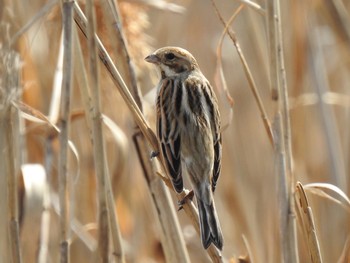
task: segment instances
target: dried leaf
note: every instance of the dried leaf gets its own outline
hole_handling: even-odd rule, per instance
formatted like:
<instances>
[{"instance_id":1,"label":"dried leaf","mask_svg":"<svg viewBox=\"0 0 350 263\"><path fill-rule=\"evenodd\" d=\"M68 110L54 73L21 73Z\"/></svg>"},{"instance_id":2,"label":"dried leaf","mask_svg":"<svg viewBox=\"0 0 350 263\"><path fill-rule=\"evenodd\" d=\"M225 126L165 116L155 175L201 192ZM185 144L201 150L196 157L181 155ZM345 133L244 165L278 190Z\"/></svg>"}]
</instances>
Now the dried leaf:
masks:
<instances>
[{"instance_id":1,"label":"dried leaf","mask_svg":"<svg viewBox=\"0 0 350 263\"><path fill-rule=\"evenodd\" d=\"M313 193L323 197L325 197L332 201L342 205L350 212L350 200L348 196L339 188L336 186L332 184L326 183L312 183L304 185L304 189L308 190ZM337 195L338 198L334 198L325 192L324 190L328 190Z\"/></svg>"}]
</instances>

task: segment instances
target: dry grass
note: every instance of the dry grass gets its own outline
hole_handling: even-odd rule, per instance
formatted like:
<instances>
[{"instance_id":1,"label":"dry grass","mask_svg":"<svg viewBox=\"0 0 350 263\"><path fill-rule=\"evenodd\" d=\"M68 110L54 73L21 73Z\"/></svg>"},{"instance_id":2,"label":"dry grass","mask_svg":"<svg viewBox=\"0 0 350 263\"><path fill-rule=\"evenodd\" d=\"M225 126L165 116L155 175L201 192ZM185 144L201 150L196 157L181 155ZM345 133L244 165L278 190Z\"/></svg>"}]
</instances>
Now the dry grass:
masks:
<instances>
[{"instance_id":1,"label":"dry grass","mask_svg":"<svg viewBox=\"0 0 350 263\"><path fill-rule=\"evenodd\" d=\"M350 2L338 0L286 1L177 1L170 5L160 1L105 1L78 3L90 22L96 16L96 23L88 23L77 11L77 5L66 1L41 1L2 0L0 12L0 171L0 262L204 262L348 262L350 257L350 178L350 124L349 119L350 93L348 88L350 81ZM158 148L154 134L154 89L157 79L154 69L142 60L152 50L165 45L181 46L189 50L196 58L204 74L217 89L224 126L223 137L223 168L215 196L218 212L224 233L225 244L222 253L212 247L205 252L200 243L196 209L190 201L178 213L176 203L179 198L173 191L158 159L150 156Z\"/></svg>"}]
</instances>

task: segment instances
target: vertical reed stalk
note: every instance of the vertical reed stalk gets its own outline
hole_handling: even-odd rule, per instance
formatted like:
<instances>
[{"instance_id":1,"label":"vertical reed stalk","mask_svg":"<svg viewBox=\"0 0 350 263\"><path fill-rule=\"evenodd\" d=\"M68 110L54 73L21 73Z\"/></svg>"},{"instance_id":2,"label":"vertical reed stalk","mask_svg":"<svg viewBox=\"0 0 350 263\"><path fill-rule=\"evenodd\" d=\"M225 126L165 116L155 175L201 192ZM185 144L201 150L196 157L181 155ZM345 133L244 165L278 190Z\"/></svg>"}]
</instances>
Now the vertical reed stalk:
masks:
<instances>
[{"instance_id":1,"label":"vertical reed stalk","mask_svg":"<svg viewBox=\"0 0 350 263\"><path fill-rule=\"evenodd\" d=\"M278 78L277 83L279 97L280 95L278 108L282 115L282 123L283 129L282 129L284 145L286 166L286 171L288 187L287 191L288 195L288 213L287 218L281 218L281 220L287 220L286 233L282 233L282 238L286 238L282 243L286 242L286 246L283 254L284 262L297 263L299 262L298 252L297 247L296 226L295 214L294 195L295 187L294 189L295 181L292 165L292 154L291 131L288 97L288 91L285 67L284 60L284 56L281 15L280 4L280 0L275 0L275 12L269 14L275 16L276 43L276 50L275 50L277 61L277 72L276 77Z\"/></svg>"},{"instance_id":2,"label":"vertical reed stalk","mask_svg":"<svg viewBox=\"0 0 350 263\"><path fill-rule=\"evenodd\" d=\"M334 112L333 106L326 104L323 98L325 94L331 90L328 84L329 83L325 60L322 48L322 41L318 30L314 29L310 35L309 33L309 45L311 53L311 75L314 81L317 96L319 100L319 106L321 118L327 145L331 171L331 179L333 183L341 188L346 192L347 190L347 175L345 170L344 159L338 126ZM313 22L311 18L309 18L311 23Z\"/></svg>"},{"instance_id":3,"label":"vertical reed stalk","mask_svg":"<svg viewBox=\"0 0 350 263\"><path fill-rule=\"evenodd\" d=\"M16 141L19 136L19 130L15 130L15 120L14 118L16 113L15 108L11 106L10 101L18 97L19 77L19 59L18 54L12 51L8 51L7 58L4 60L6 69L4 85L6 88L6 94L3 94L6 101L2 113L5 121L4 123L6 135L6 147L1 149L6 149L7 177L7 194L8 216L8 231L12 261L14 263L18 263L22 262L19 236L18 213L18 158L19 152L15 150Z\"/></svg>"},{"instance_id":4,"label":"vertical reed stalk","mask_svg":"<svg viewBox=\"0 0 350 263\"><path fill-rule=\"evenodd\" d=\"M70 236L69 225L69 208L68 173L68 145L70 122L70 110L72 86L73 64L72 46L73 42L72 35L73 9L73 2L69 1L63 1L63 43L64 47L63 62L63 68L62 91L59 125L60 130L59 139L60 146L59 159L59 166L58 170L59 178L59 192L60 214L60 231L61 229L60 237L61 241L60 246L60 263L69 263L69 241Z\"/></svg>"},{"instance_id":5,"label":"vertical reed stalk","mask_svg":"<svg viewBox=\"0 0 350 263\"><path fill-rule=\"evenodd\" d=\"M87 21L87 34L89 57L89 83L91 88L92 100L92 107L91 116L92 120L93 142L94 157L97 180L98 204L98 244L99 262L105 263L109 262L109 236L108 213L108 209L106 197L106 179L108 178L106 168L106 155L102 127L101 103L100 94L99 71L99 64L97 53L97 42L95 36L95 24L96 26L95 17L95 12L92 0L88 0L86 5Z\"/></svg>"},{"instance_id":6,"label":"vertical reed stalk","mask_svg":"<svg viewBox=\"0 0 350 263\"><path fill-rule=\"evenodd\" d=\"M279 97L277 86L278 86L277 82L278 82L277 68L276 47L276 40L275 17L275 1L273 0L266 0L266 8L267 12L266 19L266 25L268 37L269 60L270 68L269 72L270 74L270 86L271 98L276 101Z\"/></svg>"},{"instance_id":7,"label":"vertical reed stalk","mask_svg":"<svg viewBox=\"0 0 350 263\"><path fill-rule=\"evenodd\" d=\"M286 260L288 252L288 244L286 234L288 232L287 225L289 213L288 190L288 183L286 163L285 145L284 141L283 132L282 116L280 110L276 115L274 120L274 124L275 162L275 169L277 185L277 196L279 212L279 233L281 249L281 258L286 262L290 262Z\"/></svg>"}]
</instances>

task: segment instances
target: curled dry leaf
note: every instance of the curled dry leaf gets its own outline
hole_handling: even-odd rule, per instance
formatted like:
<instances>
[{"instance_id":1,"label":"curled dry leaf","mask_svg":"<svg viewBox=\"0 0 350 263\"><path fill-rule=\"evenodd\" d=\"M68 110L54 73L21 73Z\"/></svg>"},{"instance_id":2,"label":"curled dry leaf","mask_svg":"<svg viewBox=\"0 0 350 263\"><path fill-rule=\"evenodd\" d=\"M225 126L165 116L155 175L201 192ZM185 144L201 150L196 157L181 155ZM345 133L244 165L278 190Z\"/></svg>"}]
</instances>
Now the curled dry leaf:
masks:
<instances>
[{"instance_id":1,"label":"curled dry leaf","mask_svg":"<svg viewBox=\"0 0 350 263\"><path fill-rule=\"evenodd\" d=\"M259 14L264 15L266 15L266 11L258 4L249 0L240 0L240 2L241 2L248 6L259 13Z\"/></svg>"},{"instance_id":2,"label":"curled dry leaf","mask_svg":"<svg viewBox=\"0 0 350 263\"><path fill-rule=\"evenodd\" d=\"M350 211L350 200L348 196L338 187L332 184L326 183L312 183L304 185L304 189L309 191L314 194L316 194L320 196L325 197L330 200L339 204L346 208L349 213ZM332 193L336 194L337 198L332 197L332 196L325 192L325 190L331 191Z\"/></svg>"}]
</instances>

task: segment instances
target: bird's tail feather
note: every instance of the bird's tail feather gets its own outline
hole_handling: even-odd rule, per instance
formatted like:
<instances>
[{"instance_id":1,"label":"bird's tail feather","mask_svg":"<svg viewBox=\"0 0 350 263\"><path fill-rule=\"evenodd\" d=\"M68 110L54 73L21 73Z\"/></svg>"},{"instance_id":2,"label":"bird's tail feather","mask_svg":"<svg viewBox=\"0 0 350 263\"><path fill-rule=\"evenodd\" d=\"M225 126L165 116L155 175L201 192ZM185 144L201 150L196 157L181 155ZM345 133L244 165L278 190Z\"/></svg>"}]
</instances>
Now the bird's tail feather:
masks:
<instances>
[{"instance_id":1,"label":"bird's tail feather","mask_svg":"<svg viewBox=\"0 0 350 263\"><path fill-rule=\"evenodd\" d=\"M201 237L202 243L206 250L212 242L218 249L222 250L223 244L223 240L222 233L218 219L214 203L213 200L209 205L199 198L197 198L199 217Z\"/></svg>"}]
</instances>

